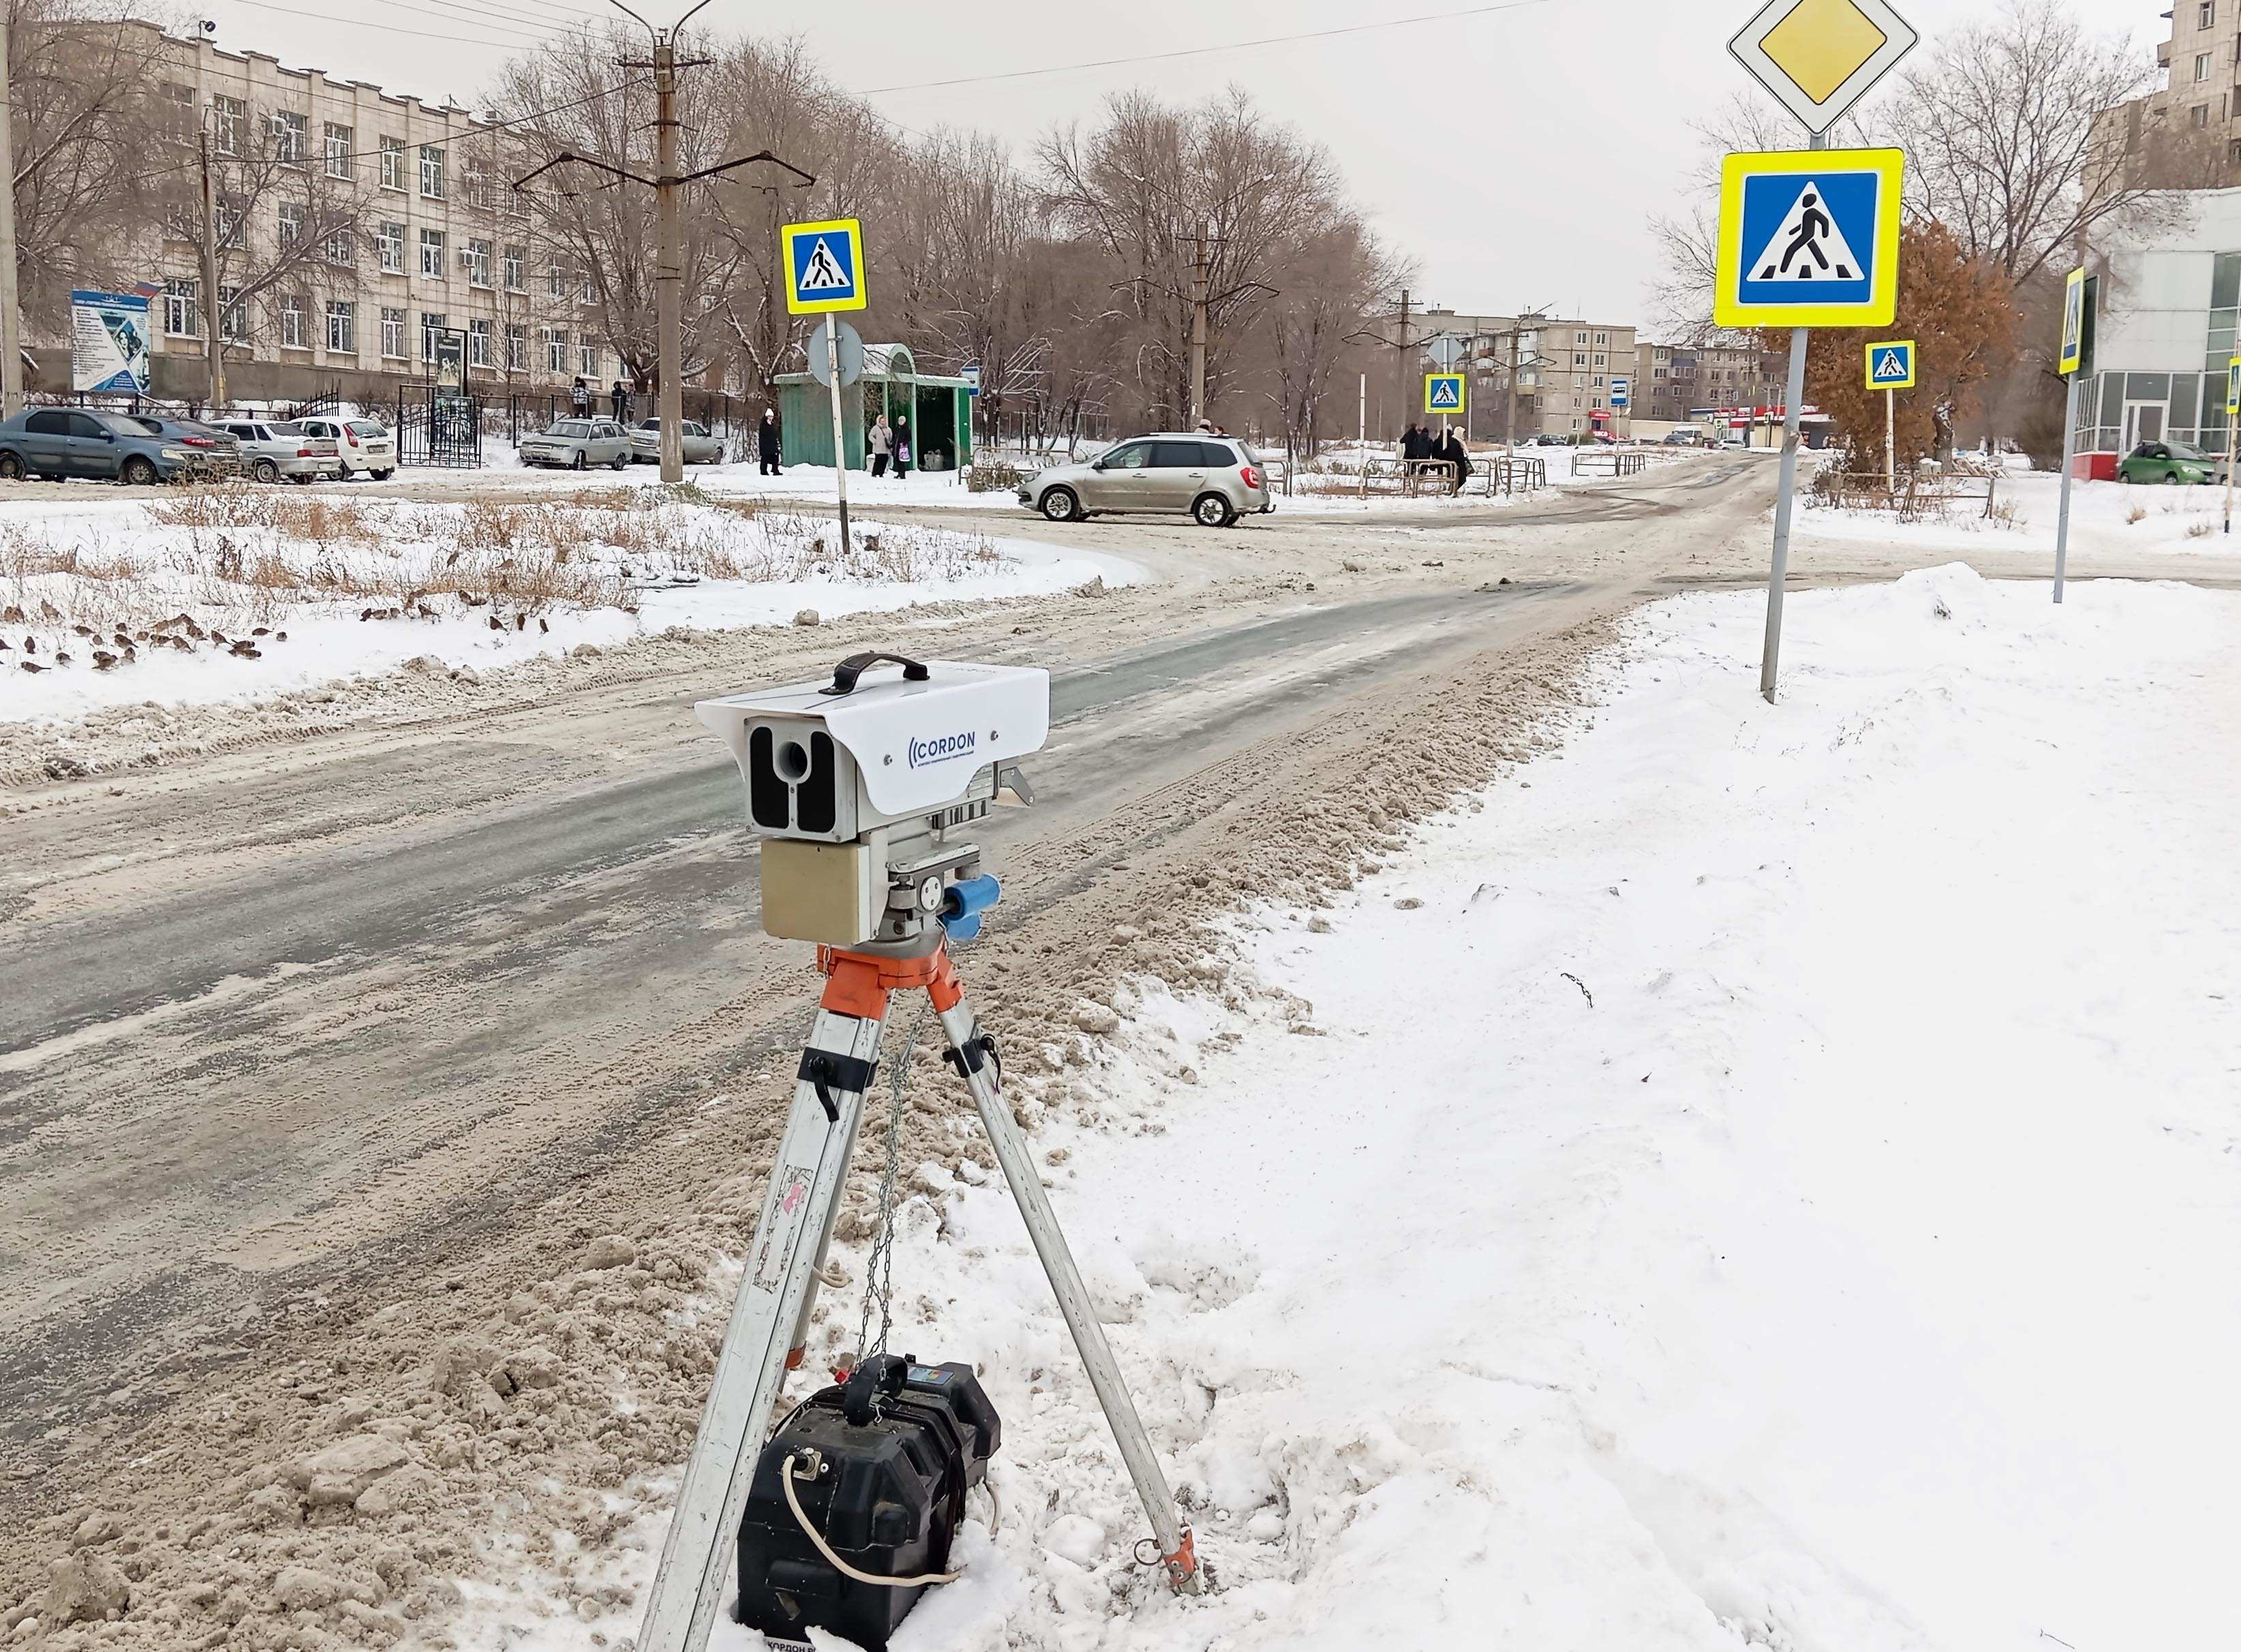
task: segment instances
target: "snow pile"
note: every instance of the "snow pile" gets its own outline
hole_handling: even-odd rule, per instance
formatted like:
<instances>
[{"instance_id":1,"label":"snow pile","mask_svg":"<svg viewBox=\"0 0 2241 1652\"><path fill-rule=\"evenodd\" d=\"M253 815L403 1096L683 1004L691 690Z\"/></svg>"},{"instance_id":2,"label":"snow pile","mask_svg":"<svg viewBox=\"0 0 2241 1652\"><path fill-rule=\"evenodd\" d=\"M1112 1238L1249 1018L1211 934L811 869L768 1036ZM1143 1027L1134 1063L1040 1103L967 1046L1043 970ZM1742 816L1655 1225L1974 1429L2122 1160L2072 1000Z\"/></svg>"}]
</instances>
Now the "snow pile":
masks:
<instances>
[{"instance_id":1,"label":"snow pile","mask_svg":"<svg viewBox=\"0 0 2241 1652\"><path fill-rule=\"evenodd\" d=\"M0 722L57 719L144 701L184 706L242 700L396 670L482 672L585 646L606 649L667 628L768 625L936 602L1051 594L1101 577L1107 585L1133 582L1142 570L1117 558L917 525L862 520L846 547L832 518L789 506L640 490L574 491L560 497L442 504L270 486L191 492L160 501L11 503L0 509Z\"/></svg>"},{"instance_id":2,"label":"snow pile","mask_svg":"<svg viewBox=\"0 0 2241 1652\"><path fill-rule=\"evenodd\" d=\"M1178 998L1154 981L1116 991L1117 1035L1089 1041L1089 1075L1060 1077L1086 1033L1012 1054L1013 1087L1141 1408L1224 1588L1206 1601L1174 1600L1128 1557L1145 1525L1000 1181L920 1173L897 1260L899 1348L979 1361L1004 1421L1001 1529L902 1631L899 1652L980 1649L1744 1648L2012 1652L2228 1643L2241 1628L2222 1569L2241 1522L2241 1423L2229 1401L2241 1333L2229 1274L2241 1247L2233 960L2241 929L2241 599L2175 586L2084 585L2057 611L2043 585L1990 586L1958 566L1791 600L1783 704L1756 699L1757 599L1690 595L1645 609L1609 663L1596 726L1423 832L1416 846L1328 911L1266 913L1241 932L1267 992ZM853 1293L820 1335L853 1338Z\"/></svg>"}]
</instances>

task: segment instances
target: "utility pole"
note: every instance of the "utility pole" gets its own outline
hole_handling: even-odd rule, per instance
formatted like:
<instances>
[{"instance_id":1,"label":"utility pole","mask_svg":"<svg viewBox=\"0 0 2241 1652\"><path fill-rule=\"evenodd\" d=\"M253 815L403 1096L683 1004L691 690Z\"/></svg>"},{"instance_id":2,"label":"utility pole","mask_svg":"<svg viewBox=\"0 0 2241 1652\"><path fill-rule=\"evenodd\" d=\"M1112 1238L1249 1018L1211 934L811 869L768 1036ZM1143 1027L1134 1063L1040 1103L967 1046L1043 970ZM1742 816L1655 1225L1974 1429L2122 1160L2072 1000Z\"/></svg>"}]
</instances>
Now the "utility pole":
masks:
<instances>
[{"instance_id":1,"label":"utility pole","mask_svg":"<svg viewBox=\"0 0 2241 1652\"><path fill-rule=\"evenodd\" d=\"M1207 220L1202 217L1197 220L1194 231L1192 291L1193 317L1191 350L1191 419L1194 425L1206 418L1206 379L1210 270Z\"/></svg>"},{"instance_id":2,"label":"utility pole","mask_svg":"<svg viewBox=\"0 0 2241 1652\"><path fill-rule=\"evenodd\" d=\"M677 167L676 70L674 30L656 37L652 56L657 101L657 156L656 186L658 237L657 271L659 475L665 485L683 481L682 450L681 320L682 250Z\"/></svg>"},{"instance_id":3,"label":"utility pole","mask_svg":"<svg viewBox=\"0 0 2241 1652\"><path fill-rule=\"evenodd\" d=\"M1394 415L1396 421L1408 416L1413 407L1409 396L1411 292L1404 287L1401 291L1398 338L1396 346L1396 391L1398 411Z\"/></svg>"},{"instance_id":4,"label":"utility pole","mask_svg":"<svg viewBox=\"0 0 2241 1652\"><path fill-rule=\"evenodd\" d=\"M606 160L565 150L512 184L518 192L545 171L577 163L655 190L657 211L656 258L658 409L661 481L672 484L682 482L682 358L681 329L683 257L679 191L684 185L765 161L784 167L809 187L816 178L766 150L680 176L678 157L677 76L680 70L706 65L707 60L680 60L676 54L676 41L686 23L709 3L700 0L668 30L658 29L619 0L612 0L618 9L647 29L652 47L652 60L623 60L618 67L652 71L656 97L656 175L650 178Z\"/></svg>"},{"instance_id":5,"label":"utility pole","mask_svg":"<svg viewBox=\"0 0 2241 1652\"><path fill-rule=\"evenodd\" d=\"M218 244L221 234L217 216L217 196L211 152L209 116L205 113L197 134L200 170L202 231L200 253L201 319L204 329L209 386L209 415L215 417L224 411L225 398L223 352L224 310L218 288Z\"/></svg>"},{"instance_id":6,"label":"utility pole","mask_svg":"<svg viewBox=\"0 0 2241 1652\"><path fill-rule=\"evenodd\" d=\"M0 10L0 418L11 417L23 406L22 363L12 145L12 110L9 69L10 30L5 10Z\"/></svg>"}]
</instances>

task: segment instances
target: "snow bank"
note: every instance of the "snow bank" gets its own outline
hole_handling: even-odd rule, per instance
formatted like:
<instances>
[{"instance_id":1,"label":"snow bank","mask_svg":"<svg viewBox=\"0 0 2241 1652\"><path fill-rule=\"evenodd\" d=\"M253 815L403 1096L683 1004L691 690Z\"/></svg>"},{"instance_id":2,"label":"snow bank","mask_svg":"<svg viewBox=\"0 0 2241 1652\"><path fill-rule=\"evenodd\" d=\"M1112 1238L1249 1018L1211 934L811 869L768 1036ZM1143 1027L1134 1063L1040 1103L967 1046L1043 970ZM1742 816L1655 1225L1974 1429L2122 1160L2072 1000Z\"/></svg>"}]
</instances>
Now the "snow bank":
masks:
<instances>
[{"instance_id":1,"label":"snow bank","mask_svg":"<svg viewBox=\"0 0 2241 1652\"><path fill-rule=\"evenodd\" d=\"M1068 1118L1043 1115L1062 1090L1014 1053L1015 1090L1141 1404L1224 1588L1207 1601L1173 1600L1128 1558L1144 1524L1000 1184L913 1201L896 1264L900 1348L980 1361L1004 1421L1001 1531L902 1631L898 1652L987 1649L1726 1648L2044 1652L2043 1631L2084 1652L2231 1642L2241 1614L2219 1582L2241 1522L2241 1428L2229 1392L2241 1354L2233 965L2241 927L2240 598L2170 585L2084 585L2057 611L2042 585L1990 585L1955 566L1874 588L1793 596L1783 706L1756 699L1757 599L1689 595L1645 610L1609 664L1595 726L1449 817L1328 914L1270 913L1243 940L1289 1011L1181 999L1140 983Z\"/></svg>"}]
</instances>

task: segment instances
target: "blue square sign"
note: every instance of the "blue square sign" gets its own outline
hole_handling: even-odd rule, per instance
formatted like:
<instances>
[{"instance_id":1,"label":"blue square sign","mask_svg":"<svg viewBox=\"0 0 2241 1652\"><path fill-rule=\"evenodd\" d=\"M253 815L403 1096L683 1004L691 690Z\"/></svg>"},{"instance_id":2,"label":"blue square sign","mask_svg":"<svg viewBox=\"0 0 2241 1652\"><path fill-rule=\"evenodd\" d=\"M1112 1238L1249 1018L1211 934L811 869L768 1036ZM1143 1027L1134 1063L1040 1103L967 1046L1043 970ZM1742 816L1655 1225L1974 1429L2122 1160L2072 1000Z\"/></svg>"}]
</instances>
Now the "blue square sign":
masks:
<instances>
[{"instance_id":1,"label":"blue square sign","mask_svg":"<svg viewBox=\"0 0 2241 1652\"><path fill-rule=\"evenodd\" d=\"M780 232L789 278L788 308L793 314L811 314L862 309L866 306L861 268L862 237L859 221L849 219L785 225Z\"/></svg>"},{"instance_id":2,"label":"blue square sign","mask_svg":"<svg viewBox=\"0 0 2241 1652\"><path fill-rule=\"evenodd\" d=\"M1903 157L1897 150L1822 150L1729 156L1724 165L1716 319L1723 327L1888 325L1896 312L1899 197Z\"/></svg>"}]
</instances>

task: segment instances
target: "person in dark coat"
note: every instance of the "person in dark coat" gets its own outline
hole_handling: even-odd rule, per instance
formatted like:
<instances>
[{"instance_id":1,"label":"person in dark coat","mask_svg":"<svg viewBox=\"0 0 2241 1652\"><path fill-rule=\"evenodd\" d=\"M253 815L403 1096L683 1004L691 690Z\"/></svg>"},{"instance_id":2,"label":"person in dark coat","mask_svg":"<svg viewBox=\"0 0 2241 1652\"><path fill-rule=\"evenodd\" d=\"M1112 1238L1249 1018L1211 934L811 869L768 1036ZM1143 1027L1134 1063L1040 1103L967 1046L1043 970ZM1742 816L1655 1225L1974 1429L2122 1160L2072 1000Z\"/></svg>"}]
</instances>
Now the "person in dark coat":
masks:
<instances>
[{"instance_id":1,"label":"person in dark coat","mask_svg":"<svg viewBox=\"0 0 2241 1652\"><path fill-rule=\"evenodd\" d=\"M1422 461L1431 457L1432 445L1428 433L1416 423L1412 421L1401 440L1400 455L1410 473L1415 473Z\"/></svg>"},{"instance_id":2,"label":"person in dark coat","mask_svg":"<svg viewBox=\"0 0 2241 1652\"><path fill-rule=\"evenodd\" d=\"M1436 455L1454 465L1454 485L1455 492L1460 492L1473 470L1466 449L1458 433L1450 426Z\"/></svg>"},{"instance_id":3,"label":"person in dark coat","mask_svg":"<svg viewBox=\"0 0 2241 1652\"><path fill-rule=\"evenodd\" d=\"M893 472L898 478L906 477L914 456L907 418L899 415L893 422Z\"/></svg>"},{"instance_id":4,"label":"person in dark coat","mask_svg":"<svg viewBox=\"0 0 2241 1652\"><path fill-rule=\"evenodd\" d=\"M619 378L612 383L611 399L613 419L619 423L627 424L631 415L632 396L624 380Z\"/></svg>"},{"instance_id":5,"label":"person in dark coat","mask_svg":"<svg viewBox=\"0 0 2241 1652\"><path fill-rule=\"evenodd\" d=\"M780 474L780 431L773 410L766 408L758 428L757 441L760 475L773 476Z\"/></svg>"}]
</instances>

